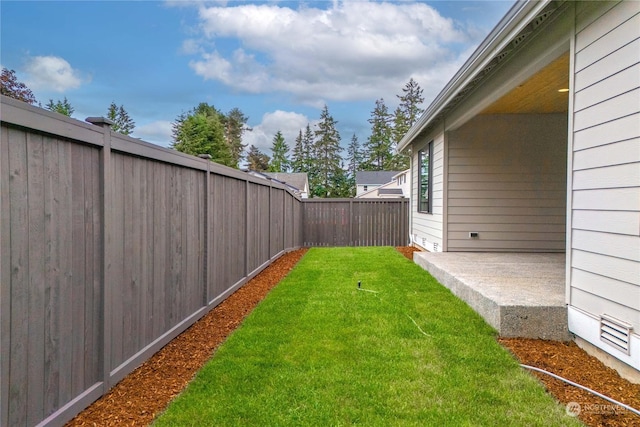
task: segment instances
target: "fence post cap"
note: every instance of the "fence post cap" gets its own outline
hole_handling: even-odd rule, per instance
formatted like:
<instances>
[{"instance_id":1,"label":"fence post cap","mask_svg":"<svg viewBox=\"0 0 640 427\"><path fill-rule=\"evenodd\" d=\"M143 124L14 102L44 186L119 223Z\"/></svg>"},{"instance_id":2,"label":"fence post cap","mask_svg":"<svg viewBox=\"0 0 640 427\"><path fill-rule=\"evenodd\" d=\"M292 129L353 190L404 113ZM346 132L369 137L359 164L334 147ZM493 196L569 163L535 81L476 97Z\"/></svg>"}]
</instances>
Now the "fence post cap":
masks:
<instances>
[{"instance_id":1,"label":"fence post cap","mask_svg":"<svg viewBox=\"0 0 640 427\"><path fill-rule=\"evenodd\" d=\"M94 125L102 127L110 127L110 126L115 124L116 123L107 118L103 117L86 117L85 121Z\"/></svg>"},{"instance_id":2,"label":"fence post cap","mask_svg":"<svg viewBox=\"0 0 640 427\"><path fill-rule=\"evenodd\" d=\"M209 154L199 154L198 157L204 159L212 159L212 156Z\"/></svg>"}]
</instances>

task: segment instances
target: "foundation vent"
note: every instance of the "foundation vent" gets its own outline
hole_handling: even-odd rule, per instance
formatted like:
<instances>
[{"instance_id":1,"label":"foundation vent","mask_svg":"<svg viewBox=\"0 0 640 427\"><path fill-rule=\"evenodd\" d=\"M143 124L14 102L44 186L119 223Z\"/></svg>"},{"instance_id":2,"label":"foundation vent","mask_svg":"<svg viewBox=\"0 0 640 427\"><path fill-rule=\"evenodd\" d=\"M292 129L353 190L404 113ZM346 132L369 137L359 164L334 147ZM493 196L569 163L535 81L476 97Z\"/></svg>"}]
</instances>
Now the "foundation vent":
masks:
<instances>
[{"instance_id":1,"label":"foundation vent","mask_svg":"<svg viewBox=\"0 0 640 427\"><path fill-rule=\"evenodd\" d=\"M614 347L628 355L630 354L630 338L632 329L632 325L604 314L600 318L600 339L610 345Z\"/></svg>"}]
</instances>

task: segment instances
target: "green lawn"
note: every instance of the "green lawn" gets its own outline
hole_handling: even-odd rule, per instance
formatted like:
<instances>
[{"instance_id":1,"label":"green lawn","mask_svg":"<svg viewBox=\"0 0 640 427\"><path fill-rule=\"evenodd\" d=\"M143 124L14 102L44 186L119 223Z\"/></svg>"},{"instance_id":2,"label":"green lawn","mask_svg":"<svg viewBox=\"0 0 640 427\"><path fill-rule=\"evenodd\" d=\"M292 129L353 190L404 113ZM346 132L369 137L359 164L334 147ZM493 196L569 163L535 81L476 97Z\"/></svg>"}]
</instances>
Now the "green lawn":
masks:
<instances>
[{"instance_id":1,"label":"green lawn","mask_svg":"<svg viewBox=\"0 0 640 427\"><path fill-rule=\"evenodd\" d=\"M278 285L216 353L188 387L156 422L156 426L329 426L352 425L375 426L526 426L579 425L578 421L565 415L564 407L557 404L531 376L519 368L517 361L495 341L496 332L476 314L427 273L391 248L312 248L286 279Z\"/></svg>"}]
</instances>

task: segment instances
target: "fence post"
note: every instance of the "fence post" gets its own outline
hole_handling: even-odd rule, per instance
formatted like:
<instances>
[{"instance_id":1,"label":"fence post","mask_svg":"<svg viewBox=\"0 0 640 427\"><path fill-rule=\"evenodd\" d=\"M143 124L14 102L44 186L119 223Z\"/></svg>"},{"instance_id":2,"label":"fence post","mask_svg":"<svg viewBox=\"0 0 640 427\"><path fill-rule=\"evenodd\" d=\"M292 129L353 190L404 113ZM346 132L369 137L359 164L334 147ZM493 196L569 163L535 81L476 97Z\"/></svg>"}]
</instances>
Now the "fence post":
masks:
<instances>
[{"instance_id":1,"label":"fence post","mask_svg":"<svg viewBox=\"0 0 640 427\"><path fill-rule=\"evenodd\" d=\"M103 348L101 353L103 370L103 395L112 387L110 374L111 370L111 323L109 318L111 311L111 290L109 285L112 281L112 269L113 245L111 233L113 229L113 182L111 162L111 126L115 122L103 117L89 117L84 120L103 129L103 147L101 152L100 189L100 199L102 214L102 280L103 298L101 310L102 328L102 342Z\"/></svg>"},{"instance_id":2,"label":"fence post","mask_svg":"<svg viewBox=\"0 0 640 427\"><path fill-rule=\"evenodd\" d=\"M273 224L272 208L273 198L272 191L273 189L271 180L269 180L269 208L268 217L269 223L268 238L268 242L269 247L268 252L269 259L272 259L272 238L273 232L272 234Z\"/></svg>"},{"instance_id":3,"label":"fence post","mask_svg":"<svg viewBox=\"0 0 640 427\"><path fill-rule=\"evenodd\" d=\"M349 246L357 246L354 244L353 237L354 218L353 213L353 199L352 197L349 201L349 234L350 232L349 239Z\"/></svg>"},{"instance_id":4,"label":"fence post","mask_svg":"<svg viewBox=\"0 0 640 427\"><path fill-rule=\"evenodd\" d=\"M208 306L210 299L209 288L210 290L211 270L210 265L211 243L210 232L211 228L210 223L210 214L212 210L210 205L211 201L210 192L210 165L212 157L210 154L201 154L197 156L207 161L207 168L205 178L204 223L204 244L205 250L203 262L204 272L203 306Z\"/></svg>"},{"instance_id":5,"label":"fence post","mask_svg":"<svg viewBox=\"0 0 640 427\"><path fill-rule=\"evenodd\" d=\"M248 268L249 269L248 257L249 253L249 231L248 233L249 227L249 190L250 184L248 178L245 181L245 233L244 268L244 277L247 277L249 274Z\"/></svg>"}]
</instances>

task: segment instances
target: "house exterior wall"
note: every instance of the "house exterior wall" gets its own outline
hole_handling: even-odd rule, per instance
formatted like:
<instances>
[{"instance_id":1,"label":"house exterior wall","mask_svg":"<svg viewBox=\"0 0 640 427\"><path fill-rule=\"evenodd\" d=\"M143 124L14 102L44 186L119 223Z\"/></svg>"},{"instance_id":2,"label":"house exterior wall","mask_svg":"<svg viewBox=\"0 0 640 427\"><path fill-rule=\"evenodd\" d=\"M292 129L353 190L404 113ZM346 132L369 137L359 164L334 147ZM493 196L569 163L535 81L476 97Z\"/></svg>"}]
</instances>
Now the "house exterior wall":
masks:
<instances>
[{"instance_id":1,"label":"house exterior wall","mask_svg":"<svg viewBox=\"0 0 640 427\"><path fill-rule=\"evenodd\" d=\"M440 252L444 250L443 232L444 228L443 220L444 216L444 163L445 141L444 134L441 129L417 142L413 145L411 176L410 182L412 187L411 208L411 235L413 243L428 251ZM417 211L418 205L419 178L418 173L418 152L427 146L433 140L433 190L432 194L433 202L433 213L422 213Z\"/></svg>"},{"instance_id":2,"label":"house exterior wall","mask_svg":"<svg viewBox=\"0 0 640 427\"><path fill-rule=\"evenodd\" d=\"M459 128L448 133L447 243L448 251L528 251L565 252L566 210L566 186L567 120L566 114L500 114L477 116ZM478 238L469 238L469 232L478 232Z\"/></svg>"},{"instance_id":3,"label":"house exterior wall","mask_svg":"<svg viewBox=\"0 0 640 427\"><path fill-rule=\"evenodd\" d=\"M365 193L369 192L380 187L380 184L364 184L362 185L357 185L356 190L356 197L358 197Z\"/></svg>"},{"instance_id":4,"label":"house exterior wall","mask_svg":"<svg viewBox=\"0 0 640 427\"><path fill-rule=\"evenodd\" d=\"M571 205L570 240L568 244L568 276L569 330L636 369L640 368L640 3L631 1L618 3L576 2L576 30L573 53L574 84L570 197ZM633 325L630 356L600 340L599 318L603 313Z\"/></svg>"}]
</instances>

